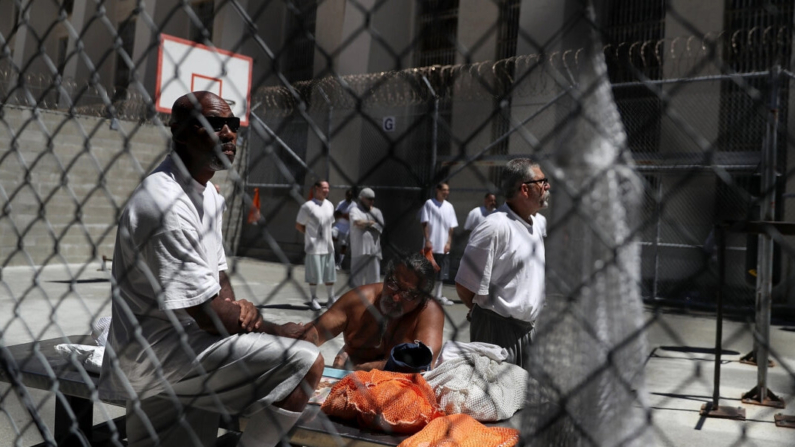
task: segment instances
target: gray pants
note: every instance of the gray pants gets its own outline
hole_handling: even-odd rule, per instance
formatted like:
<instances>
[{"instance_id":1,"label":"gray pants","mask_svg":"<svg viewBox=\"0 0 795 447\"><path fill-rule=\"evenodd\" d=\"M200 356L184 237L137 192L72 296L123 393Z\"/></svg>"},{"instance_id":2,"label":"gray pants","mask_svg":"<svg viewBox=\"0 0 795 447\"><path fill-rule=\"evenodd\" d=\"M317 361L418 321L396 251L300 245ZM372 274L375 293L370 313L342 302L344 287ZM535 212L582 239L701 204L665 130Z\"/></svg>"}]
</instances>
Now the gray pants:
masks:
<instances>
[{"instance_id":1,"label":"gray pants","mask_svg":"<svg viewBox=\"0 0 795 447\"><path fill-rule=\"evenodd\" d=\"M380 282L380 259L375 256L367 255L361 256L351 256L351 275L350 279L353 286L357 287L369 284Z\"/></svg>"},{"instance_id":2,"label":"gray pants","mask_svg":"<svg viewBox=\"0 0 795 447\"><path fill-rule=\"evenodd\" d=\"M127 422L128 447L153 446L159 438L161 446L213 446L217 435L220 415L242 415L251 417L251 423L274 425L269 405L285 398L299 385L317 358L319 351L315 346L307 342L283 338L261 333L251 333L228 337L214 344L199 355L200 367L193 370L183 379L171 386L173 394L166 392L141 401L127 401Z\"/></svg>"},{"instance_id":3,"label":"gray pants","mask_svg":"<svg viewBox=\"0 0 795 447\"><path fill-rule=\"evenodd\" d=\"M512 363L527 369L527 352L533 340L535 324L512 318L506 318L494 312L475 305L471 313L470 342L481 342L490 343L505 348L508 352L507 362Z\"/></svg>"}]
</instances>

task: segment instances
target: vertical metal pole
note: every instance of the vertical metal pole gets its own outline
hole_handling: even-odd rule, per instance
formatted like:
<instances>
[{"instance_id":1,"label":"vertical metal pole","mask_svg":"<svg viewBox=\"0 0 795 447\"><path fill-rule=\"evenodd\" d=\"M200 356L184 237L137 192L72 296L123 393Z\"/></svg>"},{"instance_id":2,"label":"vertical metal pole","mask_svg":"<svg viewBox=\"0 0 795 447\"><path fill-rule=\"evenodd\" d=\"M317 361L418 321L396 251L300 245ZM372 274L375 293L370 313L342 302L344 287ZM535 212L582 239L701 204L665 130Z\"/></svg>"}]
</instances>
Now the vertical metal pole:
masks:
<instances>
[{"instance_id":1,"label":"vertical metal pole","mask_svg":"<svg viewBox=\"0 0 795 447\"><path fill-rule=\"evenodd\" d=\"M426 76L424 74L422 78L434 98L432 121L431 162L430 160L429 179L435 179L435 171L437 159L438 122L439 104L439 98Z\"/></svg>"},{"instance_id":2,"label":"vertical metal pole","mask_svg":"<svg viewBox=\"0 0 795 447\"><path fill-rule=\"evenodd\" d=\"M758 337L756 358L758 370L758 383L759 401L764 402L767 398L767 380L769 335L772 293L773 259L773 242L769 235L760 233L757 271L756 326ZM776 65L770 72L770 90L768 120L764 147L761 184L761 191L763 195L763 200L761 204L761 221L775 221L775 209L777 137L779 82L781 71L780 66Z\"/></svg>"},{"instance_id":3,"label":"vertical metal pole","mask_svg":"<svg viewBox=\"0 0 795 447\"><path fill-rule=\"evenodd\" d=\"M333 113L333 106L329 98L321 87L317 86L318 90L325 102L328 108L327 117L327 125L326 144L324 145L325 159L325 177L328 182L331 182L330 175L331 139L331 133Z\"/></svg>"},{"instance_id":4,"label":"vertical metal pole","mask_svg":"<svg viewBox=\"0 0 795 447\"><path fill-rule=\"evenodd\" d=\"M713 409L718 409L720 396L720 371L722 351L722 330L723 308L723 296L725 265L725 238L724 229L721 224L714 227L714 233L717 250L718 283L717 294L717 312L716 337L715 348L716 346L714 373Z\"/></svg>"},{"instance_id":5,"label":"vertical metal pole","mask_svg":"<svg viewBox=\"0 0 795 447\"><path fill-rule=\"evenodd\" d=\"M659 180L657 193L656 216L656 235L655 239L654 278L652 299L657 299L658 295L658 282L659 260L659 247L661 231L661 213L662 191L662 175L659 175Z\"/></svg>"},{"instance_id":6,"label":"vertical metal pole","mask_svg":"<svg viewBox=\"0 0 795 447\"><path fill-rule=\"evenodd\" d=\"M327 125L327 140L326 173L325 175L326 179L330 179L330 169L331 147L332 127L333 111L333 107L329 106L327 117L328 122Z\"/></svg>"}]
</instances>

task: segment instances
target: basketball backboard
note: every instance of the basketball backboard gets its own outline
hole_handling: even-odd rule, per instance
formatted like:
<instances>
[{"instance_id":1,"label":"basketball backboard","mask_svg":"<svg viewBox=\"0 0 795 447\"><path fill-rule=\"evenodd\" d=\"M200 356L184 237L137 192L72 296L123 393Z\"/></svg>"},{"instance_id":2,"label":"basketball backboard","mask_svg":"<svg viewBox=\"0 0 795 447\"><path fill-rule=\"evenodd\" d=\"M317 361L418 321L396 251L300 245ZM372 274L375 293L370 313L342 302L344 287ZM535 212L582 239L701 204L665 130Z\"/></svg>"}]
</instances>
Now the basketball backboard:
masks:
<instances>
[{"instance_id":1,"label":"basketball backboard","mask_svg":"<svg viewBox=\"0 0 795 447\"><path fill-rule=\"evenodd\" d=\"M252 58L224 50L213 48L191 41L163 34L159 48L156 93L156 107L158 112L169 113L175 100L181 96L193 91L207 90L217 94L228 102L235 116L241 117L241 126L247 126L249 122L251 78L252 74Z\"/></svg>"}]
</instances>

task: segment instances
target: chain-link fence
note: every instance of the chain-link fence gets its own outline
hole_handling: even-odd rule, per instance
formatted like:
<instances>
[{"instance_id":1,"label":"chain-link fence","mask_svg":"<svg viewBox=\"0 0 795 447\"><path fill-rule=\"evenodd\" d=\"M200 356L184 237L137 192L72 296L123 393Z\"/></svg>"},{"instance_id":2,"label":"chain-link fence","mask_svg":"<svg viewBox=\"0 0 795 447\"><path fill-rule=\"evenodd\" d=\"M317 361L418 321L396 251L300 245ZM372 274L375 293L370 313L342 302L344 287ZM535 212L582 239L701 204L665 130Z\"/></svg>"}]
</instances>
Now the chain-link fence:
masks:
<instances>
[{"instance_id":1,"label":"chain-link fence","mask_svg":"<svg viewBox=\"0 0 795 447\"><path fill-rule=\"evenodd\" d=\"M306 445L475 443L493 445L791 445L795 388L795 269L789 201L792 191L790 92L794 1L595 1L533 2L526 0L188 0L118 1L0 0L0 309L0 445ZM375 372L418 360L399 350L426 353L418 342L430 346L432 369L420 376L383 376ZM505 163L522 157L539 163L517 175ZM449 265L449 275L433 281L432 264ZM173 102L178 96L203 89L218 95L198 94ZM490 214L482 224L470 226L470 218ZM503 206L491 212L488 192ZM341 380L350 369L371 370Z\"/></svg>"}]
</instances>

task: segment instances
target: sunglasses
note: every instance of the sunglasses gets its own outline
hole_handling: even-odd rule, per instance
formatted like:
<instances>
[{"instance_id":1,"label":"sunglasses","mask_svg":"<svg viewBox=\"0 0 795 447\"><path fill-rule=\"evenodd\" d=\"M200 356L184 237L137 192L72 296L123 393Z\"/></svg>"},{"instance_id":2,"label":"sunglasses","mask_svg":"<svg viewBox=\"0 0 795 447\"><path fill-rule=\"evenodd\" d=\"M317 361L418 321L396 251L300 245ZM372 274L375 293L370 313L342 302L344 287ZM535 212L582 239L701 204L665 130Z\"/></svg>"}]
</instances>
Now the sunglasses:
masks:
<instances>
[{"instance_id":1,"label":"sunglasses","mask_svg":"<svg viewBox=\"0 0 795 447\"><path fill-rule=\"evenodd\" d=\"M204 117L211 128L216 132L222 131L223 127L226 126L233 132L237 132L240 127L240 117L216 117L212 116L208 117L206 116ZM199 118L194 118L191 123L198 126L203 127L204 124L202 122Z\"/></svg>"},{"instance_id":2,"label":"sunglasses","mask_svg":"<svg viewBox=\"0 0 795 447\"><path fill-rule=\"evenodd\" d=\"M534 184L539 183L543 186L545 186L549 184L549 182L548 178L543 178L539 179L521 182L524 184Z\"/></svg>"}]
</instances>

